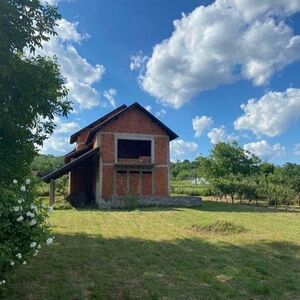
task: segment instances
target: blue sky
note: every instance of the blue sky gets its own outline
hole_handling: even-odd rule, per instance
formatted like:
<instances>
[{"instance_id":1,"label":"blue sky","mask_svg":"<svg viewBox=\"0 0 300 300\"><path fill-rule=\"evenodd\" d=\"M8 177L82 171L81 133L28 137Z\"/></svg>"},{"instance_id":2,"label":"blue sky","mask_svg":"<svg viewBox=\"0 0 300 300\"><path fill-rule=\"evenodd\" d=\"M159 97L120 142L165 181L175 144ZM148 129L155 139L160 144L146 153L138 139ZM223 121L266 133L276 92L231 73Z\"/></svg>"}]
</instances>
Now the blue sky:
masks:
<instances>
[{"instance_id":1,"label":"blue sky","mask_svg":"<svg viewBox=\"0 0 300 300\"><path fill-rule=\"evenodd\" d=\"M59 36L48 43L41 52L48 55L56 55L70 91L69 98L74 102L74 112L66 119L56 119L57 129L54 134L45 144L41 152L62 155L74 147L68 144L67 136L123 103L128 104L138 101L148 109L179 135L179 139L171 144L172 159L192 159L200 154L207 155L213 143L236 140L244 147L263 158L278 164L288 161L300 163L300 36L300 1L267 0L263 1L243 0L191 1L173 0L168 1L82 0L63 1L51 0L50 4L57 4L63 19L58 28Z\"/></svg>"}]
</instances>

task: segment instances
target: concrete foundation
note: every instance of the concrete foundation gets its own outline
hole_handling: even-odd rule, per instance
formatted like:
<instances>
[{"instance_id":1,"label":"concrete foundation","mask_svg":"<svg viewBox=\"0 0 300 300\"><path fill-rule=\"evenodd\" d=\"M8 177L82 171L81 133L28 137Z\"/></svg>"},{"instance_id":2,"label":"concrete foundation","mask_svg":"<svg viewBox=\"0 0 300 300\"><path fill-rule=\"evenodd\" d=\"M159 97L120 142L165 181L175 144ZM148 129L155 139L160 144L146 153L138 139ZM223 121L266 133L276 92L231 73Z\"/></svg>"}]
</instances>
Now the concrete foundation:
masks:
<instances>
[{"instance_id":1,"label":"concrete foundation","mask_svg":"<svg viewBox=\"0 0 300 300\"><path fill-rule=\"evenodd\" d=\"M157 196L153 197L149 196L149 197L144 196L142 197L137 197L137 207L197 207L201 205L202 198L193 196L173 196L161 197ZM123 197L115 197L111 198L103 199L98 205L100 209L105 209L122 208L127 207Z\"/></svg>"}]
</instances>

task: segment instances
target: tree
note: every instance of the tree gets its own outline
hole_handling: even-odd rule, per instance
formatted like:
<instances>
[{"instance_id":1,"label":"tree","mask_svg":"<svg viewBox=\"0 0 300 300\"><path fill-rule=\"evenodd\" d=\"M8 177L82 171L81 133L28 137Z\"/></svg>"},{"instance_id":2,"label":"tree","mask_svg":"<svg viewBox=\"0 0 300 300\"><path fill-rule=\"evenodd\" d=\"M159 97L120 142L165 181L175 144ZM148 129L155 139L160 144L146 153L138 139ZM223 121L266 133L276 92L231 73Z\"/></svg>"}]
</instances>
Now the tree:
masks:
<instances>
[{"instance_id":1,"label":"tree","mask_svg":"<svg viewBox=\"0 0 300 300\"><path fill-rule=\"evenodd\" d=\"M37 254L42 243L50 244L54 239L48 237L47 220L47 208L35 198L34 189L30 187L30 179L23 180L30 170L30 165L37 151L38 146L42 145L44 140L52 133L55 127L54 116L67 115L71 108L70 103L66 98L67 91L64 85L64 80L60 74L58 65L54 59L37 56L32 56L37 48L42 46L42 42L49 40L50 36L55 34L55 22L60 17L56 8L47 5L43 5L37 0L8 0L0 2L0 117L0 210L1 214L0 223L0 277L1 283L5 282L6 274L17 265L26 264L26 259ZM0 288L0 298L3 291L3 284Z\"/></svg>"},{"instance_id":2,"label":"tree","mask_svg":"<svg viewBox=\"0 0 300 300\"><path fill-rule=\"evenodd\" d=\"M240 174L244 176L249 176L252 174L257 173L260 160L254 155L248 152L242 148L236 143L219 143L215 145L212 149L210 154L208 158L203 157L199 157L197 160L199 161L199 168L201 176L208 178L212 178L227 177L230 175L236 176Z\"/></svg>"},{"instance_id":3,"label":"tree","mask_svg":"<svg viewBox=\"0 0 300 300\"><path fill-rule=\"evenodd\" d=\"M31 165L31 170L34 171L38 171L46 174L51 172L63 166L64 162L63 157L59 156L58 157L51 155L44 155L40 154L36 156L35 157Z\"/></svg>"},{"instance_id":4,"label":"tree","mask_svg":"<svg viewBox=\"0 0 300 300\"><path fill-rule=\"evenodd\" d=\"M29 173L30 165L37 151L38 146L42 145L44 140L52 133L55 127L54 116L66 116L71 109L70 102L66 99L67 91L64 85L64 80L61 75L57 63L54 59L38 56L32 56L37 48L41 48L43 42L48 41L51 36L55 35L55 28L56 22L60 17L55 7L43 5L37 0L9 0L0 2L0 97L1 101L0 110L0 179L1 185L5 186L14 179L20 179Z\"/></svg>"}]
</instances>

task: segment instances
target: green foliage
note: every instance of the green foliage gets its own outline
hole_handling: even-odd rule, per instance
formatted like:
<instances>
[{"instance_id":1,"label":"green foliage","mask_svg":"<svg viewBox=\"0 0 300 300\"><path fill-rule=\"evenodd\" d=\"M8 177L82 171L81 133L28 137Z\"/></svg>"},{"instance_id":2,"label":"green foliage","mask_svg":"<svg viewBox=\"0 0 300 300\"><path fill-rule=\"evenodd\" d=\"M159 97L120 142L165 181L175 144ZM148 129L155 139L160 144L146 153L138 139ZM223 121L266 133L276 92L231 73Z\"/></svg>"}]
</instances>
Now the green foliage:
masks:
<instances>
[{"instance_id":1,"label":"green foliage","mask_svg":"<svg viewBox=\"0 0 300 300\"><path fill-rule=\"evenodd\" d=\"M257 205L260 200L266 201L269 205L283 205L288 206L298 203L300 206L300 165L288 163L281 167L277 167L268 162L262 162L255 156L246 151L236 143L217 143L212 149L209 157L199 157L194 161L191 162L187 160L181 162L173 163L171 170L173 180L172 181L171 192L177 194L195 195L204 196L214 196L217 200L221 200L230 198L233 203L235 199L251 201L255 200ZM183 179L187 183L182 186Z\"/></svg>"},{"instance_id":2,"label":"green foliage","mask_svg":"<svg viewBox=\"0 0 300 300\"><path fill-rule=\"evenodd\" d=\"M5 277L7 272L14 266L25 262L27 258L38 252L37 246L46 239L48 232L45 222L47 216L46 209L39 203L35 199L34 193L24 185L21 192L17 183L12 187L12 181L16 179L20 182L30 173L30 166L38 149L55 128L54 120L56 116L66 116L71 109L70 102L66 99L67 91L57 63L55 58L44 57L35 55L35 50L42 47L42 43L48 41L51 36L55 35L55 28L56 22L60 17L55 7L42 4L39 0L7 0L0 2L0 95L1 102L0 109L0 203L0 282Z\"/></svg>"},{"instance_id":3,"label":"green foliage","mask_svg":"<svg viewBox=\"0 0 300 300\"><path fill-rule=\"evenodd\" d=\"M31 170L33 171L37 171L42 173L45 174L49 173L63 166L64 162L63 157L61 156L45 155L39 154L35 156L33 161L31 165Z\"/></svg>"},{"instance_id":4,"label":"green foliage","mask_svg":"<svg viewBox=\"0 0 300 300\"><path fill-rule=\"evenodd\" d=\"M37 201L30 184L30 180L26 179L26 184L20 185L16 182L7 189L3 189L0 198L0 210L1 214L0 223L0 281L4 280L8 272L10 271L18 265L25 264L30 257L37 255L42 244L46 242L49 235L49 231L46 222L48 214L48 208L39 201ZM49 238L48 243L52 242L52 238ZM3 287L6 285L2 285L2 293L3 291Z\"/></svg>"},{"instance_id":5,"label":"green foliage","mask_svg":"<svg viewBox=\"0 0 300 300\"><path fill-rule=\"evenodd\" d=\"M260 160L254 155L246 151L242 148L236 143L218 143L212 148L211 153L208 158L200 158L200 171L201 176L208 178L226 177L231 175L236 176L238 175L249 176L252 174L257 173Z\"/></svg>"},{"instance_id":6,"label":"green foliage","mask_svg":"<svg viewBox=\"0 0 300 300\"><path fill-rule=\"evenodd\" d=\"M0 1L0 97L1 101L0 114L0 179L1 185L9 184L14 178L20 180L29 173L31 163L36 153L37 147L42 145L44 140L52 133L55 127L54 116L67 115L71 108L70 102L65 99L67 91L64 85L64 80L60 73L56 60L48 57L34 56L25 56L24 51L28 48L32 54L36 48L40 48L43 41L49 40L50 36L55 34L55 21L60 18L56 8L47 5L43 5L37 0L11 0L7 1Z\"/></svg>"},{"instance_id":7,"label":"green foliage","mask_svg":"<svg viewBox=\"0 0 300 300\"><path fill-rule=\"evenodd\" d=\"M124 194L122 201L123 199L124 206L125 208L130 209L135 209L137 207L138 203L138 198L135 196L130 194L126 194L125 196Z\"/></svg>"},{"instance_id":8,"label":"green foliage","mask_svg":"<svg viewBox=\"0 0 300 300\"><path fill-rule=\"evenodd\" d=\"M69 177L66 175L61 177L56 180L56 184L57 192L64 197L62 198L65 199L68 193L68 183Z\"/></svg>"}]
</instances>

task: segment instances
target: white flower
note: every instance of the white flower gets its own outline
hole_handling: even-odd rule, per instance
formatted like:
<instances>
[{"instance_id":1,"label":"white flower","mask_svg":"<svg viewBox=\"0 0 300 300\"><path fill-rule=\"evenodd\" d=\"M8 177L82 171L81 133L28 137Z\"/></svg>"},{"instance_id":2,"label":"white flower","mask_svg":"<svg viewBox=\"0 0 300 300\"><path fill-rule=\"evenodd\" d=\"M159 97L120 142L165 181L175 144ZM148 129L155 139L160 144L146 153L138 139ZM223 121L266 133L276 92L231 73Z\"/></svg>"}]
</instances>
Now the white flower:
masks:
<instances>
[{"instance_id":1,"label":"white flower","mask_svg":"<svg viewBox=\"0 0 300 300\"><path fill-rule=\"evenodd\" d=\"M23 184L20 188L20 192L21 191L25 192L26 190L26 188Z\"/></svg>"},{"instance_id":2,"label":"white flower","mask_svg":"<svg viewBox=\"0 0 300 300\"><path fill-rule=\"evenodd\" d=\"M5 282L7 281L4 280L0 281L0 285L7 283Z\"/></svg>"},{"instance_id":3,"label":"white flower","mask_svg":"<svg viewBox=\"0 0 300 300\"><path fill-rule=\"evenodd\" d=\"M49 212L51 212L53 211L53 206L49 206L49 210L48 208Z\"/></svg>"},{"instance_id":4,"label":"white flower","mask_svg":"<svg viewBox=\"0 0 300 300\"><path fill-rule=\"evenodd\" d=\"M16 213L17 212L19 211L19 206L15 206L17 207L13 207L13 209Z\"/></svg>"},{"instance_id":5,"label":"white flower","mask_svg":"<svg viewBox=\"0 0 300 300\"><path fill-rule=\"evenodd\" d=\"M23 216L19 216L16 221L19 222L23 221L24 217Z\"/></svg>"},{"instance_id":6,"label":"white flower","mask_svg":"<svg viewBox=\"0 0 300 300\"><path fill-rule=\"evenodd\" d=\"M38 252L36 252L32 255L34 256L37 256Z\"/></svg>"},{"instance_id":7,"label":"white flower","mask_svg":"<svg viewBox=\"0 0 300 300\"><path fill-rule=\"evenodd\" d=\"M25 261L23 261L23 265L26 265L28 263Z\"/></svg>"},{"instance_id":8,"label":"white flower","mask_svg":"<svg viewBox=\"0 0 300 300\"><path fill-rule=\"evenodd\" d=\"M31 226L35 225L37 222L35 219L32 219L29 224Z\"/></svg>"},{"instance_id":9,"label":"white flower","mask_svg":"<svg viewBox=\"0 0 300 300\"><path fill-rule=\"evenodd\" d=\"M23 256L19 253L15 256L19 259L23 258L21 257Z\"/></svg>"},{"instance_id":10,"label":"white flower","mask_svg":"<svg viewBox=\"0 0 300 300\"><path fill-rule=\"evenodd\" d=\"M28 212L25 214L29 217L33 218L35 215L34 213Z\"/></svg>"},{"instance_id":11,"label":"white flower","mask_svg":"<svg viewBox=\"0 0 300 300\"><path fill-rule=\"evenodd\" d=\"M21 198L20 200L19 198L18 203L21 204L22 202Z\"/></svg>"},{"instance_id":12,"label":"white flower","mask_svg":"<svg viewBox=\"0 0 300 300\"><path fill-rule=\"evenodd\" d=\"M11 261L10 264L12 266L14 266L15 262L14 264L14 261Z\"/></svg>"},{"instance_id":13,"label":"white flower","mask_svg":"<svg viewBox=\"0 0 300 300\"><path fill-rule=\"evenodd\" d=\"M14 184L17 184L17 180L15 178L13 181Z\"/></svg>"},{"instance_id":14,"label":"white flower","mask_svg":"<svg viewBox=\"0 0 300 300\"><path fill-rule=\"evenodd\" d=\"M41 247L40 243L37 247L39 250ZM36 251L37 251L37 250L36 249Z\"/></svg>"},{"instance_id":15,"label":"white flower","mask_svg":"<svg viewBox=\"0 0 300 300\"><path fill-rule=\"evenodd\" d=\"M32 210L35 210L36 208L36 206L32 204L31 207Z\"/></svg>"},{"instance_id":16,"label":"white flower","mask_svg":"<svg viewBox=\"0 0 300 300\"><path fill-rule=\"evenodd\" d=\"M48 245L51 245L53 242L53 238L48 238L46 241L47 246Z\"/></svg>"},{"instance_id":17,"label":"white flower","mask_svg":"<svg viewBox=\"0 0 300 300\"><path fill-rule=\"evenodd\" d=\"M25 183L28 185L29 185L31 181L29 180L31 179L26 179Z\"/></svg>"},{"instance_id":18,"label":"white flower","mask_svg":"<svg viewBox=\"0 0 300 300\"><path fill-rule=\"evenodd\" d=\"M36 247L37 243L36 242L32 242L30 245L31 249L32 248Z\"/></svg>"}]
</instances>

